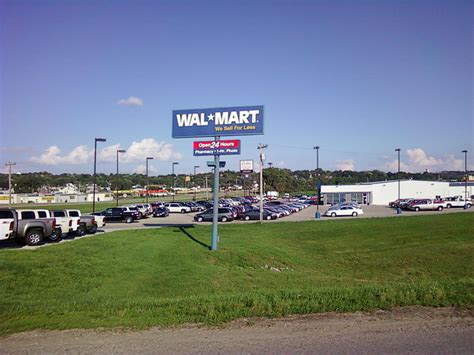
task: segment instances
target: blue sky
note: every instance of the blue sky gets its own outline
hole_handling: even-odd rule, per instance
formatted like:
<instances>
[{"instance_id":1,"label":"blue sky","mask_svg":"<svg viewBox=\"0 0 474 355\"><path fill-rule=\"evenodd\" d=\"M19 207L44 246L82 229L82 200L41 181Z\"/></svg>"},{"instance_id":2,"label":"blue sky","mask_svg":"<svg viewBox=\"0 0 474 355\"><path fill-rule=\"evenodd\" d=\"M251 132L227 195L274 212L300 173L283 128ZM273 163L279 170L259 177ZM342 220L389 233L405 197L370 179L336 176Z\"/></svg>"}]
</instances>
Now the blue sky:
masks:
<instances>
[{"instance_id":1,"label":"blue sky","mask_svg":"<svg viewBox=\"0 0 474 355\"><path fill-rule=\"evenodd\" d=\"M171 112L175 109L256 105L265 105L265 132L264 136L242 137L242 155L225 158L229 168L237 170L239 159L257 159L257 143L268 143L267 158L275 166L293 169L314 169L316 162L313 146L320 145L320 166L325 169L371 169L394 170L395 148L402 148L402 169L411 171L463 169L462 149L473 150L473 39L474 7L471 1L34 1L0 0L0 162L17 161L18 171L91 172L94 137L106 137L108 142L100 144L98 172L115 172L115 151L119 145L128 151L123 157L122 171L142 171L146 155L156 156L149 169L155 174L170 173L172 161L179 161L177 173L190 173L195 165L205 166L206 158L193 158L192 139L171 139Z\"/></svg>"}]
</instances>

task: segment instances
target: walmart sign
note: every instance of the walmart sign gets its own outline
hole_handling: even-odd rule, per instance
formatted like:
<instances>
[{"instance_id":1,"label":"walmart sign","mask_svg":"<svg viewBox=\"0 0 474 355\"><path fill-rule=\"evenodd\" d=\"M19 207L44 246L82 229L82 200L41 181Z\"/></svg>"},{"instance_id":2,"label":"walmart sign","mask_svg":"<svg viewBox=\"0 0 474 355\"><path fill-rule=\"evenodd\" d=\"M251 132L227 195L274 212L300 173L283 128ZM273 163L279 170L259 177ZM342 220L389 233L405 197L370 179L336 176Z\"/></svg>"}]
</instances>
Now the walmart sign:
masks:
<instances>
[{"instance_id":1,"label":"walmart sign","mask_svg":"<svg viewBox=\"0 0 474 355\"><path fill-rule=\"evenodd\" d=\"M257 135L263 134L264 106L249 106L247 107L215 108L207 109L183 110L174 110L172 114L173 118L172 137L177 138L205 137L214 136Z\"/></svg>"}]
</instances>

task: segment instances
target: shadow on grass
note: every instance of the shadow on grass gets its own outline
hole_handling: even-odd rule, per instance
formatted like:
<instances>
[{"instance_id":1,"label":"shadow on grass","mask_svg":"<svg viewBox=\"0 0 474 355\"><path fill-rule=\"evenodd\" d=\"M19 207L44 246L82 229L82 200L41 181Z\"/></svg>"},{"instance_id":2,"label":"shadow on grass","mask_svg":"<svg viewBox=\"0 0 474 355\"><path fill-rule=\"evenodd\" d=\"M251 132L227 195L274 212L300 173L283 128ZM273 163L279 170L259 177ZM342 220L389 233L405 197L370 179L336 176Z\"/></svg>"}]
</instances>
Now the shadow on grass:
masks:
<instances>
[{"instance_id":1,"label":"shadow on grass","mask_svg":"<svg viewBox=\"0 0 474 355\"><path fill-rule=\"evenodd\" d=\"M180 232L181 232L187 237L194 242L204 247L209 250L210 250L210 245L208 245L205 243L197 239L189 233L186 229L187 228L194 228L194 226L192 225L190 226L176 226L178 227ZM177 230L176 232L178 232Z\"/></svg>"}]
</instances>

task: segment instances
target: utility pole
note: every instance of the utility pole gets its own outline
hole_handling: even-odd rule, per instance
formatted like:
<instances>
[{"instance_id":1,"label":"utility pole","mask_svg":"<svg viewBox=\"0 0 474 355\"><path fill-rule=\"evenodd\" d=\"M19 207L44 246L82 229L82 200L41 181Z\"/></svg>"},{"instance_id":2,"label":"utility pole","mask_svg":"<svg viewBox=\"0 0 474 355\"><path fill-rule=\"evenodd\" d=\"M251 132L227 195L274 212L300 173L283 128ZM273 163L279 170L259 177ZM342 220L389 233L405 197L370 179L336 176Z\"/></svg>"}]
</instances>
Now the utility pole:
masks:
<instances>
[{"instance_id":1,"label":"utility pole","mask_svg":"<svg viewBox=\"0 0 474 355\"><path fill-rule=\"evenodd\" d=\"M15 166L16 164L16 162L11 162L9 161L4 165L9 167L9 181L8 179L9 185L9 208L11 208L12 198L12 192L11 194L12 189L12 185L11 176L12 166Z\"/></svg>"},{"instance_id":2,"label":"utility pole","mask_svg":"<svg viewBox=\"0 0 474 355\"><path fill-rule=\"evenodd\" d=\"M148 203L149 191L149 178L148 165L148 161L155 159L152 157L146 157L146 192L145 190L146 198L146 203Z\"/></svg>"},{"instance_id":3,"label":"utility pole","mask_svg":"<svg viewBox=\"0 0 474 355\"><path fill-rule=\"evenodd\" d=\"M125 153L126 151L122 149L117 149L116 156L116 205L118 208L119 198L119 192L118 194L119 188L119 153Z\"/></svg>"},{"instance_id":4,"label":"utility pole","mask_svg":"<svg viewBox=\"0 0 474 355\"><path fill-rule=\"evenodd\" d=\"M260 143L257 148L259 150L260 164L261 162L260 175L260 214L259 219L261 224L263 221L263 172L265 157L265 153L264 149L268 147L268 145Z\"/></svg>"},{"instance_id":5,"label":"utility pole","mask_svg":"<svg viewBox=\"0 0 474 355\"><path fill-rule=\"evenodd\" d=\"M398 178L398 199L397 214L401 214L401 208L399 207L400 203L400 153L401 149L399 148L398 148L394 150L397 152L398 158L398 174L397 172Z\"/></svg>"},{"instance_id":6,"label":"utility pole","mask_svg":"<svg viewBox=\"0 0 474 355\"><path fill-rule=\"evenodd\" d=\"M320 217L319 204L320 206L321 190L320 174L319 169L319 152L320 146L314 146L313 149L316 150L316 157L317 167L316 171L317 177L317 211L315 217L317 219L321 218Z\"/></svg>"},{"instance_id":7,"label":"utility pole","mask_svg":"<svg viewBox=\"0 0 474 355\"><path fill-rule=\"evenodd\" d=\"M194 201L196 201L196 196L197 192L196 187L196 169L200 167L200 166L195 165L197 166L194 166L193 184L194 190Z\"/></svg>"},{"instance_id":8,"label":"utility pole","mask_svg":"<svg viewBox=\"0 0 474 355\"><path fill-rule=\"evenodd\" d=\"M468 199L467 187L468 181L468 173L467 162L468 160L467 156L468 152L467 150L463 150L462 152L465 156L465 193L465 202L464 209L467 209L468 207L467 203Z\"/></svg>"},{"instance_id":9,"label":"utility pole","mask_svg":"<svg viewBox=\"0 0 474 355\"><path fill-rule=\"evenodd\" d=\"M93 214L95 211L95 204L96 186L96 164L97 146L97 142L106 142L106 139L104 138L95 138L94 155L94 165L93 184Z\"/></svg>"}]
</instances>

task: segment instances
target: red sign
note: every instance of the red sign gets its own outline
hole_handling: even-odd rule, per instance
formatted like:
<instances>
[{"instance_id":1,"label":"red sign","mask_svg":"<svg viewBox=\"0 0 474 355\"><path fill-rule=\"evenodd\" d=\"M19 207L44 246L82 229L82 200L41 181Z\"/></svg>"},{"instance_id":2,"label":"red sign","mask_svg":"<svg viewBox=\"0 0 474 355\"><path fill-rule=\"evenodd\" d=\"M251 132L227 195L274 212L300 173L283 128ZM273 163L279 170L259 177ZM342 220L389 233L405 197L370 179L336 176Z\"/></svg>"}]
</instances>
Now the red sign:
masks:
<instances>
[{"instance_id":1,"label":"red sign","mask_svg":"<svg viewBox=\"0 0 474 355\"><path fill-rule=\"evenodd\" d=\"M220 140L218 141L197 141L193 142L193 148L195 156L217 155L229 155L240 154L240 140Z\"/></svg>"}]
</instances>

